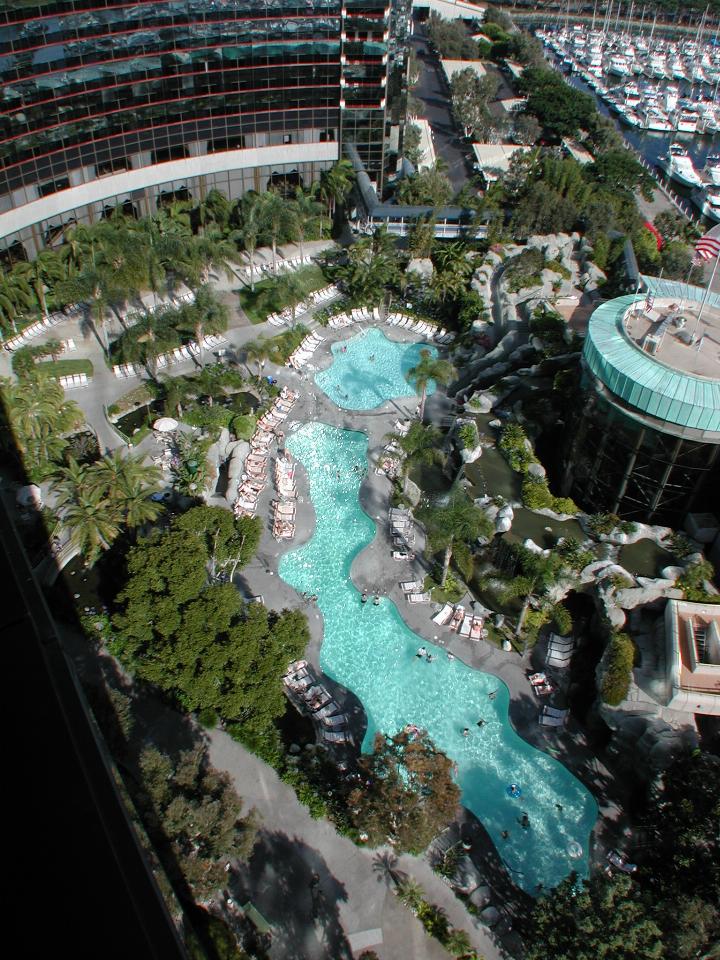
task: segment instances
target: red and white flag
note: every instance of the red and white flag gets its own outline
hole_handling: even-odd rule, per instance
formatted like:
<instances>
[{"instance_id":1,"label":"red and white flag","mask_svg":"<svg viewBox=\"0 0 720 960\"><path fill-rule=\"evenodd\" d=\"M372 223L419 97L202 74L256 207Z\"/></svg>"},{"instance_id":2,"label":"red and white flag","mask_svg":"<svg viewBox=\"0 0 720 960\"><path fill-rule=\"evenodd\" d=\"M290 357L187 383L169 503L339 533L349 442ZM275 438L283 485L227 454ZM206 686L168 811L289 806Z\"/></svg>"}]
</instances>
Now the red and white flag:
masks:
<instances>
[{"instance_id":1,"label":"red and white flag","mask_svg":"<svg viewBox=\"0 0 720 960\"><path fill-rule=\"evenodd\" d=\"M706 261L712 260L720 255L720 236L713 236L706 234L697 241L695 247L696 258Z\"/></svg>"}]
</instances>

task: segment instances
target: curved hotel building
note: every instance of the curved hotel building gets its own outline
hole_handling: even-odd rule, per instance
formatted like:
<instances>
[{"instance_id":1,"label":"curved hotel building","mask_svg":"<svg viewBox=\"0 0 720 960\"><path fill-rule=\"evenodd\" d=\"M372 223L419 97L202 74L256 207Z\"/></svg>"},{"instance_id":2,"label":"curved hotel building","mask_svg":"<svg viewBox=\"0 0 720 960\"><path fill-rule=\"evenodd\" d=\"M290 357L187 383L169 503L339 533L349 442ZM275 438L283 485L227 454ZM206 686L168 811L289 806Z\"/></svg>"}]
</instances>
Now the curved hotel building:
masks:
<instances>
[{"instance_id":1,"label":"curved hotel building","mask_svg":"<svg viewBox=\"0 0 720 960\"><path fill-rule=\"evenodd\" d=\"M717 494L720 475L720 295L681 283L643 277L648 294L623 296L602 304L592 314L582 356L585 404L578 416L571 447L566 451L565 488L585 509L618 514L623 519L678 525L689 511L717 510Z\"/></svg>"},{"instance_id":2,"label":"curved hotel building","mask_svg":"<svg viewBox=\"0 0 720 960\"><path fill-rule=\"evenodd\" d=\"M118 204L134 215L148 214L167 198L201 197L214 186L233 199L247 190L308 184L339 158L342 139L354 142L371 177L381 186L383 176L390 0L0 0L0 255L6 264L60 240L65 223L97 220Z\"/></svg>"}]
</instances>

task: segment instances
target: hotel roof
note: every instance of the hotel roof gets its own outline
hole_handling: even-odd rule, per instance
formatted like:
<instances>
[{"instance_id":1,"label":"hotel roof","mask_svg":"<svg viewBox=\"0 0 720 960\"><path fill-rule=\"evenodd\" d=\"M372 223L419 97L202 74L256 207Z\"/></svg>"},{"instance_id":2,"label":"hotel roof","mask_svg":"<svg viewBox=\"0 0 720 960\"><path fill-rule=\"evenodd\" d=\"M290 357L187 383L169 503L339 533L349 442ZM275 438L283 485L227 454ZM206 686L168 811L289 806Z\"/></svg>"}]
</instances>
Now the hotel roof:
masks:
<instances>
[{"instance_id":1,"label":"hotel roof","mask_svg":"<svg viewBox=\"0 0 720 960\"><path fill-rule=\"evenodd\" d=\"M704 441L720 443L720 296L710 293L698 323L698 314L705 293L703 289L672 281L655 282L647 277L654 301L648 302L646 294L619 297L600 305L591 316L583 353L585 363L595 376L632 411L644 414L677 428L699 431Z\"/></svg>"}]
</instances>

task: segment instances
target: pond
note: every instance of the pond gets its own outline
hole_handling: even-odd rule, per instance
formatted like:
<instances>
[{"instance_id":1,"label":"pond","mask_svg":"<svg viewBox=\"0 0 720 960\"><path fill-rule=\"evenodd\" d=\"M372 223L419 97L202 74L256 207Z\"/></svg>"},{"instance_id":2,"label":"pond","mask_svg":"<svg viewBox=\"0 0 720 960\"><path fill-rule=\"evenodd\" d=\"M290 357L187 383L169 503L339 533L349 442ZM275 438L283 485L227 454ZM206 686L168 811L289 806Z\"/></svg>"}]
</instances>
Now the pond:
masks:
<instances>
[{"instance_id":1,"label":"pond","mask_svg":"<svg viewBox=\"0 0 720 960\"><path fill-rule=\"evenodd\" d=\"M113 422L115 425L126 437L131 437L137 430L150 423L158 416L162 414L162 405L157 401L152 401L151 403L143 405L125 414Z\"/></svg>"},{"instance_id":2,"label":"pond","mask_svg":"<svg viewBox=\"0 0 720 960\"><path fill-rule=\"evenodd\" d=\"M618 563L628 571L638 576L653 578L660 576L660 572L665 566L673 565L676 561L672 554L658 545L655 541L648 539L643 539L634 543L621 547L618 557Z\"/></svg>"}]
</instances>

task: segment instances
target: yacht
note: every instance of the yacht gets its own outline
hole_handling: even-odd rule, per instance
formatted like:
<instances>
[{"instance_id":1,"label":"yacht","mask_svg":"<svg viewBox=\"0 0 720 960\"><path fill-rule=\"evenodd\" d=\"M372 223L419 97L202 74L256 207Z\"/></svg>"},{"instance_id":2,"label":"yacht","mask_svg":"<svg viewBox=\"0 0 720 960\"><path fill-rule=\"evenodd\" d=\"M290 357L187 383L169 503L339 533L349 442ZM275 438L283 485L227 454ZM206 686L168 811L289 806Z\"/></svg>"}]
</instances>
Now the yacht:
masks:
<instances>
[{"instance_id":1,"label":"yacht","mask_svg":"<svg viewBox=\"0 0 720 960\"><path fill-rule=\"evenodd\" d=\"M623 77L631 75L631 68L627 57L623 55L614 55L610 57L609 63L607 68L607 72L612 75Z\"/></svg>"},{"instance_id":2,"label":"yacht","mask_svg":"<svg viewBox=\"0 0 720 960\"><path fill-rule=\"evenodd\" d=\"M697 172L687 151L681 144L672 143L669 148L668 153L658 159L657 164L672 180L689 187L698 187L702 185L702 180Z\"/></svg>"},{"instance_id":3,"label":"yacht","mask_svg":"<svg viewBox=\"0 0 720 960\"><path fill-rule=\"evenodd\" d=\"M679 133L696 133L698 118L696 114L686 110L682 110L674 114L675 128Z\"/></svg>"},{"instance_id":4,"label":"yacht","mask_svg":"<svg viewBox=\"0 0 720 960\"><path fill-rule=\"evenodd\" d=\"M673 132L673 126L666 114L661 109L649 107L639 113L642 124L646 130L658 132Z\"/></svg>"},{"instance_id":5,"label":"yacht","mask_svg":"<svg viewBox=\"0 0 720 960\"><path fill-rule=\"evenodd\" d=\"M720 154L709 154L706 158L705 164L702 172L712 185L720 186Z\"/></svg>"},{"instance_id":6,"label":"yacht","mask_svg":"<svg viewBox=\"0 0 720 960\"><path fill-rule=\"evenodd\" d=\"M693 201L705 217L717 223L720 223L720 185L707 185L706 187L694 190L692 196Z\"/></svg>"}]
</instances>

